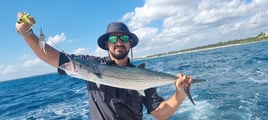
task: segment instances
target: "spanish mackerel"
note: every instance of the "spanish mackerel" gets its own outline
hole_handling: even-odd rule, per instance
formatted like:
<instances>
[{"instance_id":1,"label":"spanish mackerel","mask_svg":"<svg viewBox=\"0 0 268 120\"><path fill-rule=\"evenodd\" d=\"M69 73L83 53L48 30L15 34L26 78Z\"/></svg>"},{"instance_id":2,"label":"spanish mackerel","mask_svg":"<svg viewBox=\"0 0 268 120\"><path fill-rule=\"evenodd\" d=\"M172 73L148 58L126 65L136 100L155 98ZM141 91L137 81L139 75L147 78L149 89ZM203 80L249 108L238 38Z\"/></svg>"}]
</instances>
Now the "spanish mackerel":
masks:
<instances>
[{"instance_id":1,"label":"spanish mackerel","mask_svg":"<svg viewBox=\"0 0 268 120\"><path fill-rule=\"evenodd\" d=\"M85 80L96 83L99 88L100 84L119 88L130 89L138 91L141 95L145 96L144 90L151 88L165 85L175 83L175 82L178 78L175 76L166 73L144 69L144 67L126 67L114 65L99 64L101 63L96 62L96 60L85 60L78 57L74 57L66 54L66 55L70 61L58 67L61 69L65 71L67 75ZM188 86L184 86L184 90L191 102L195 105L195 104L190 93L189 88ZM205 81L206 80L200 79L192 79L192 83L197 83Z\"/></svg>"}]
</instances>

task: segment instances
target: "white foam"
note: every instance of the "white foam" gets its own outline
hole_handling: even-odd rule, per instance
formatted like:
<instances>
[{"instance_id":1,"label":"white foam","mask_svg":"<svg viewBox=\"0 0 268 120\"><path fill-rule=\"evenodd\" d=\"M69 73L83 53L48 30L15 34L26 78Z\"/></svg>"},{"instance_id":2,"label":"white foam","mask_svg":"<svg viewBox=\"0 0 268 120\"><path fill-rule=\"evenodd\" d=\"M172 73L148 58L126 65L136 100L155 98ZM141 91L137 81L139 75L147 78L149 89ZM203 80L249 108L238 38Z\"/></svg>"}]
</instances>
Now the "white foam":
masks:
<instances>
[{"instance_id":1,"label":"white foam","mask_svg":"<svg viewBox=\"0 0 268 120\"><path fill-rule=\"evenodd\" d=\"M26 119L31 118L40 120L51 119L55 119L59 118L64 119L75 119L75 117L83 118L88 119L88 115L87 115L89 111L88 108L88 104L86 101L82 101L82 102L74 104L72 103L58 103L60 104L54 103L56 104L46 106L46 107L35 110L29 112L23 116L18 117L13 119Z\"/></svg>"},{"instance_id":2,"label":"white foam","mask_svg":"<svg viewBox=\"0 0 268 120\"><path fill-rule=\"evenodd\" d=\"M190 119L207 119L211 117L212 116L216 117L215 116L215 113L212 112L215 111L215 107L211 104L208 102L203 100L201 101L195 101L196 105L195 106L193 105L192 104L189 100L185 100L184 102L176 113L176 114L181 115L186 114L184 113L189 113Z\"/></svg>"}]
</instances>

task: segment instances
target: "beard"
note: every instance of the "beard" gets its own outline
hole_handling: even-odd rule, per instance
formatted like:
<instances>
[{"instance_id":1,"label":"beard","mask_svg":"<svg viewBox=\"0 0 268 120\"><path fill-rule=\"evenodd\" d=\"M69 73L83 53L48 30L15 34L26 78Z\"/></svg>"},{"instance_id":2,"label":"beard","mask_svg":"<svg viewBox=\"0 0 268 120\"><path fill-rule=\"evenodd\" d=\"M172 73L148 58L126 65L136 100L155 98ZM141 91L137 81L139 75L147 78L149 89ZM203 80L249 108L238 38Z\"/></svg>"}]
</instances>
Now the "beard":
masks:
<instances>
[{"instance_id":1,"label":"beard","mask_svg":"<svg viewBox=\"0 0 268 120\"><path fill-rule=\"evenodd\" d=\"M127 56L129 52L130 51L123 52L125 51L121 51L117 53L110 52L111 56L119 60L124 59L126 56L127 58ZM124 48L126 49L125 46Z\"/></svg>"}]
</instances>

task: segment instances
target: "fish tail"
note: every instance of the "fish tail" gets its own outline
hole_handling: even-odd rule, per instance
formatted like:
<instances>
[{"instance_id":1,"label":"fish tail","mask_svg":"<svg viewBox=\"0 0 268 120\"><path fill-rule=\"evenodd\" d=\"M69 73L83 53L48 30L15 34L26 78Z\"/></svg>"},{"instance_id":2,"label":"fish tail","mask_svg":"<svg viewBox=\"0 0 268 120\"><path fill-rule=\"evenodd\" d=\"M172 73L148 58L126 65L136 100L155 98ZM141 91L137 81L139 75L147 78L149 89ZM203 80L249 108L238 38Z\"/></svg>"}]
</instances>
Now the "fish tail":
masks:
<instances>
[{"instance_id":1,"label":"fish tail","mask_svg":"<svg viewBox=\"0 0 268 120\"><path fill-rule=\"evenodd\" d=\"M195 105L194 100L193 102L192 96L190 92L190 90L188 86L185 86L183 87L186 94L190 100L193 104L194 105Z\"/></svg>"}]
</instances>

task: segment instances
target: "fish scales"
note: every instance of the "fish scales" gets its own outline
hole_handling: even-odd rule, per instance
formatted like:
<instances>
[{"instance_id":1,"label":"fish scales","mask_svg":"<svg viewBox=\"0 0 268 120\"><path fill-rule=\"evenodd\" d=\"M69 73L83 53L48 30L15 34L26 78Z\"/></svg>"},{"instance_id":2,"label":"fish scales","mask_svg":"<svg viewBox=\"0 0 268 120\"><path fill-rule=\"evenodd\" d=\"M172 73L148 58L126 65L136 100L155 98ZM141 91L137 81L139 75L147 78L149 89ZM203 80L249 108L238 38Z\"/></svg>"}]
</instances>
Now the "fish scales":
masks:
<instances>
[{"instance_id":1,"label":"fish scales","mask_svg":"<svg viewBox=\"0 0 268 120\"><path fill-rule=\"evenodd\" d=\"M61 69L65 71L70 76L86 80L91 82L95 82L98 87L100 84L114 87L128 89L137 90L141 95L145 96L144 90L151 88L165 85L175 83L175 82L178 78L175 76L165 73L146 69L137 67L125 67L114 65L109 65L97 63L96 61L92 60L86 60L73 57L66 54L67 57L69 58L70 62L64 64L59 67ZM190 93L189 86L184 86L184 90L188 97L195 106L195 104L193 101ZM206 80L200 79L192 79L192 83L197 83L205 81Z\"/></svg>"}]
</instances>

